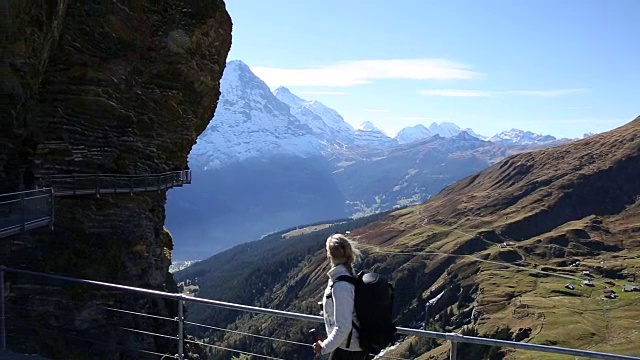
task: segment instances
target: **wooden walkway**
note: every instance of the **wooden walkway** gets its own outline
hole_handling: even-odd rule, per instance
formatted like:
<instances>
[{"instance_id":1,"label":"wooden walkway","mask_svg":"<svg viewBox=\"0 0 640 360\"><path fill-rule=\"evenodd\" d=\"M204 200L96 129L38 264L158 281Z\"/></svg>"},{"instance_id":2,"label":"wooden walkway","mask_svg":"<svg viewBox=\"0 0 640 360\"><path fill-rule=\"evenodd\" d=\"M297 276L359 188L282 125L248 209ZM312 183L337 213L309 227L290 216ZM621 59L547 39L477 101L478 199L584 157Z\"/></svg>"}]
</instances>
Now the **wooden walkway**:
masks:
<instances>
[{"instance_id":1,"label":"wooden walkway","mask_svg":"<svg viewBox=\"0 0 640 360\"><path fill-rule=\"evenodd\" d=\"M130 194L141 192L159 191L181 186L191 183L191 174L188 170L149 175L76 174L51 176L47 180L47 188L0 195L0 238L17 234L33 229L48 226L53 229L54 219L54 198L62 196L71 196L92 195L98 197L105 195L124 194Z\"/></svg>"}]
</instances>

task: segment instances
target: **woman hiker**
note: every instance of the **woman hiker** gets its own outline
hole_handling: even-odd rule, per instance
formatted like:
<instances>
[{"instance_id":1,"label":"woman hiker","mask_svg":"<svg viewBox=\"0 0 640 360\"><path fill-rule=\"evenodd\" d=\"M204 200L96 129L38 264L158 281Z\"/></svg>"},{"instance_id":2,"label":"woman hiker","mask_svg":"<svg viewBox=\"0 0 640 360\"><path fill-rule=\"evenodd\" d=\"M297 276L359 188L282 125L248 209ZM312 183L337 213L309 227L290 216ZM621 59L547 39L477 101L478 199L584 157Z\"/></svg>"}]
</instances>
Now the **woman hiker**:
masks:
<instances>
[{"instance_id":1,"label":"woman hiker","mask_svg":"<svg viewBox=\"0 0 640 360\"><path fill-rule=\"evenodd\" d=\"M314 342L313 347L315 353L326 354L331 353L329 360L363 360L368 358L368 354L359 347L357 331L351 326L354 322L358 325L354 310L354 303L355 289L354 285L346 281L334 281L340 276L347 275L355 277L352 265L360 256L360 252L355 248L353 243L345 236L341 234L335 234L328 237L326 244L327 257L331 264L331 268L327 274L329 278L322 301L325 326L328 335L325 340Z\"/></svg>"}]
</instances>

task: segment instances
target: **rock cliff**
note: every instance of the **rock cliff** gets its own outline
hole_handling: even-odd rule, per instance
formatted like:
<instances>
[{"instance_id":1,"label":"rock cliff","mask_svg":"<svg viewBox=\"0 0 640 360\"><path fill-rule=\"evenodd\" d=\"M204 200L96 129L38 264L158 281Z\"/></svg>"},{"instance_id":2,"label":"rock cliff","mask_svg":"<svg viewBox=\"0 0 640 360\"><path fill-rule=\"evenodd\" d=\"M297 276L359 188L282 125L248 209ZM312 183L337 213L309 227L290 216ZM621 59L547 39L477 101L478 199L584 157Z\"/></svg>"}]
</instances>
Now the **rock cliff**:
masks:
<instances>
[{"instance_id":1,"label":"rock cliff","mask_svg":"<svg viewBox=\"0 0 640 360\"><path fill-rule=\"evenodd\" d=\"M154 174L185 168L189 151L212 117L220 94L219 84L231 43L231 21L222 0L104 1L59 0L45 1L2 0L3 60L0 69L3 81L2 130L0 137L0 193L19 189L24 170L31 167L38 183L44 184L47 176L55 174ZM57 197L55 231L39 230L2 240L2 265L168 291L175 290L175 284L168 272L172 247L171 235L164 230L166 190L132 195ZM123 331L117 327L137 328L174 337L178 330L174 322L114 314L108 307L147 312L171 318L175 316L176 303L141 298L8 274L8 346L17 350L38 352L55 358L112 359L145 358L139 350L176 354L176 344L174 340Z\"/></svg>"}]
</instances>

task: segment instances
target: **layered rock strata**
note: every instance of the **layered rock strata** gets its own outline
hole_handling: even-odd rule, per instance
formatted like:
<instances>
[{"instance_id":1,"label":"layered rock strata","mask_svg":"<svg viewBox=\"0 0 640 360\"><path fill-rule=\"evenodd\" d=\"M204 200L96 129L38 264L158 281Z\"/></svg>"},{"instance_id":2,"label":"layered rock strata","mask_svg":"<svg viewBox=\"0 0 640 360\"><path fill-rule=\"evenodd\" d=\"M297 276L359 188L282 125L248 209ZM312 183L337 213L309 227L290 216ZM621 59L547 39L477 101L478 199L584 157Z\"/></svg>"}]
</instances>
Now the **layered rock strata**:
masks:
<instances>
[{"instance_id":1,"label":"layered rock strata","mask_svg":"<svg viewBox=\"0 0 640 360\"><path fill-rule=\"evenodd\" d=\"M62 0L40 1L2 0L3 60L0 69L3 81L2 128L0 135L0 192L20 190L25 169L33 171L38 184L45 185L48 175L77 173L92 174L154 174L185 168L190 149L213 115L219 95L219 84L231 42L231 21L222 0L104 1ZM95 197L87 196L55 198L55 231L44 229L2 240L2 265L166 291L176 291L175 283L168 272L172 247L171 235L164 229L166 191ZM115 359L155 357L138 350L175 354L178 347L173 339L134 332L122 328L137 329L176 337L177 329L174 321L137 316L112 309L145 312L169 318L176 317L176 303L29 277L6 274L8 346L17 350L37 352L54 358Z\"/></svg>"}]
</instances>

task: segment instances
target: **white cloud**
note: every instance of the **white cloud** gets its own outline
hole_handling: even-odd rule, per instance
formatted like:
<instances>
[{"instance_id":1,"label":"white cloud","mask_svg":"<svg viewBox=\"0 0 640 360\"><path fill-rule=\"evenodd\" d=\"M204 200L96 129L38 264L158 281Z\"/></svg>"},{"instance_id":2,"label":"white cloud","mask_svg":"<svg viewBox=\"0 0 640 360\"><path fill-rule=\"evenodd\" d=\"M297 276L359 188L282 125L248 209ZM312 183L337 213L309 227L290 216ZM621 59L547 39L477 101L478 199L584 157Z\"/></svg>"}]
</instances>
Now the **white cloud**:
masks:
<instances>
[{"instance_id":1,"label":"white cloud","mask_svg":"<svg viewBox=\"0 0 640 360\"><path fill-rule=\"evenodd\" d=\"M390 111L391 110L383 109L367 109L366 112L375 113L389 113Z\"/></svg>"},{"instance_id":2,"label":"white cloud","mask_svg":"<svg viewBox=\"0 0 640 360\"><path fill-rule=\"evenodd\" d=\"M302 94L319 95L343 95L347 94L345 92L335 91L302 91Z\"/></svg>"},{"instance_id":3,"label":"white cloud","mask_svg":"<svg viewBox=\"0 0 640 360\"><path fill-rule=\"evenodd\" d=\"M579 88L574 89L566 89L544 90L520 90L498 91L465 90L457 89L432 89L419 91L419 94L423 95L434 96L460 97L488 97L504 95L518 95L538 97L556 97L585 92L590 89Z\"/></svg>"},{"instance_id":4,"label":"white cloud","mask_svg":"<svg viewBox=\"0 0 640 360\"><path fill-rule=\"evenodd\" d=\"M511 94L531 96L544 97L556 97L573 94L586 92L589 89L581 88L577 88L575 89L569 89L547 90L525 90L509 91L499 92L497 93Z\"/></svg>"},{"instance_id":5,"label":"white cloud","mask_svg":"<svg viewBox=\"0 0 640 360\"><path fill-rule=\"evenodd\" d=\"M419 94L424 95L438 96L457 97L486 97L491 96L489 92L472 90L443 89L435 89L431 90L424 90L419 92Z\"/></svg>"},{"instance_id":6,"label":"white cloud","mask_svg":"<svg viewBox=\"0 0 640 360\"><path fill-rule=\"evenodd\" d=\"M389 79L443 80L448 79L474 79L482 76L481 73L469 70L469 66L458 62L444 59L395 59L391 60L364 60L352 61L314 68L292 69L256 66L250 69L271 87L284 86L322 86L345 87L372 83L374 80Z\"/></svg>"},{"instance_id":7,"label":"white cloud","mask_svg":"<svg viewBox=\"0 0 640 360\"><path fill-rule=\"evenodd\" d=\"M559 125L567 125L571 124L573 125L577 124L584 125L596 125L611 129L613 125L615 127L623 125L631 121L631 119L617 118L575 118L573 119L540 119L519 121L519 123L524 124L543 124L550 125L548 124ZM501 123L506 125L511 124L509 121Z\"/></svg>"},{"instance_id":8,"label":"white cloud","mask_svg":"<svg viewBox=\"0 0 640 360\"><path fill-rule=\"evenodd\" d=\"M401 120L412 121L433 121L437 120L435 118L423 117L402 117Z\"/></svg>"}]
</instances>

